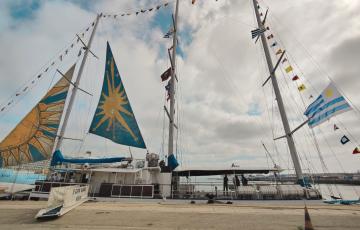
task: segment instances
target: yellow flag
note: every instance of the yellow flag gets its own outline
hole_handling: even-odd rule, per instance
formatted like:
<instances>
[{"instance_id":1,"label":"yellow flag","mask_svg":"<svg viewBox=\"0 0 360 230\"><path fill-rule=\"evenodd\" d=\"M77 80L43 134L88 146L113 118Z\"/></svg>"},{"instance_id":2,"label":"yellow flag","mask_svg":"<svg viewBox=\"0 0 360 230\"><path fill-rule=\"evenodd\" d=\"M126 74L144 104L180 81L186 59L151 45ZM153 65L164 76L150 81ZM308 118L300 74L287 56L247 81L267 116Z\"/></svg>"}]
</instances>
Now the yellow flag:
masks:
<instances>
[{"instance_id":1,"label":"yellow flag","mask_svg":"<svg viewBox=\"0 0 360 230\"><path fill-rule=\"evenodd\" d=\"M286 73L292 72L291 71L293 70L292 66L289 66L285 69Z\"/></svg>"},{"instance_id":2,"label":"yellow flag","mask_svg":"<svg viewBox=\"0 0 360 230\"><path fill-rule=\"evenodd\" d=\"M282 52L282 50L280 48L276 53L276 55L283 53Z\"/></svg>"},{"instance_id":3,"label":"yellow flag","mask_svg":"<svg viewBox=\"0 0 360 230\"><path fill-rule=\"evenodd\" d=\"M302 85L298 86L298 89L300 92L306 89L305 85L304 84L300 84Z\"/></svg>"}]
</instances>

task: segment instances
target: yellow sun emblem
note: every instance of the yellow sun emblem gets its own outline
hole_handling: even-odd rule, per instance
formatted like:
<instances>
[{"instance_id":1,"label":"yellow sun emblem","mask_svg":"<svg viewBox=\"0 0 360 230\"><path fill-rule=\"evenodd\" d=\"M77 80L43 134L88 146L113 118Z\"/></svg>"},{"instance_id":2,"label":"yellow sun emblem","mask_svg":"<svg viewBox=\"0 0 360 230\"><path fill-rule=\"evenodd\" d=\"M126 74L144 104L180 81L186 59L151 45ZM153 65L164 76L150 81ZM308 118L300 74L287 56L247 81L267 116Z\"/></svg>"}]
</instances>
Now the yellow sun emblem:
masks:
<instances>
[{"instance_id":1,"label":"yellow sun emblem","mask_svg":"<svg viewBox=\"0 0 360 230\"><path fill-rule=\"evenodd\" d=\"M325 95L328 99L329 98L333 97L333 93L334 94L332 89L330 88L325 91Z\"/></svg>"},{"instance_id":2,"label":"yellow sun emblem","mask_svg":"<svg viewBox=\"0 0 360 230\"><path fill-rule=\"evenodd\" d=\"M123 117L122 113L127 115L133 117L133 114L126 109L125 107L129 102L126 95L124 88L121 83L115 88L114 60L112 57L110 64L110 77L108 71L106 74L107 78L108 94L107 96L103 91L102 98L99 104L100 106L98 107L101 111L96 114L96 116L102 116L102 117L94 129L95 130L104 123L108 120L108 124L106 130L110 131L111 126L113 129L116 121L132 136L135 141L139 140L138 139L129 126Z\"/></svg>"}]
</instances>

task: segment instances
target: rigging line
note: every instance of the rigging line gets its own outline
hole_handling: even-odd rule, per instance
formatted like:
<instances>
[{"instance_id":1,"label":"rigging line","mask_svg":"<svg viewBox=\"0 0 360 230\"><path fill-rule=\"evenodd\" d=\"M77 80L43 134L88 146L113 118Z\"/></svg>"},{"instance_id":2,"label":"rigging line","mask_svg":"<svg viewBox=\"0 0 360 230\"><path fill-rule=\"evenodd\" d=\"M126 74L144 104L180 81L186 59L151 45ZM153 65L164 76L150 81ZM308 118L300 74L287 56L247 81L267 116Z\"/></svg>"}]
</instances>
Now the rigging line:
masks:
<instances>
[{"instance_id":1,"label":"rigging line","mask_svg":"<svg viewBox=\"0 0 360 230\"><path fill-rule=\"evenodd\" d=\"M5 106L9 109L7 109L0 113L0 118L8 114L16 105L20 103L20 102L24 97L27 94L35 87L36 87L36 84L32 84L26 88L28 88L28 91L27 89L26 93L19 95L20 96L11 100L12 102L10 106ZM50 84L47 91L46 91L47 93L50 89L54 79L56 72L55 70L54 73L52 76ZM20 100L15 100L15 99L19 99ZM41 98L40 99L41 101Z\"/></svg>"},{"instance_id":2,"label":"rigging line","mask_svg":"<svg viewBox=\"0 0 360 230\"><path fill-rule=\"evenodd\" d=\"M284 81L289 93L286 94L291 96L289 97L291 97L293 102L296 104L297 104L295 99L293 95L291 93L290 87L288 82L287 79L289 77L285 76L285 75L282 68L280 68L282 77L285 79ZM300 158L300 160L303 166L304 165L305 165L304 161L302 156L301 151L298 150L298 154ZM290 120L290 122L291 122L293 126L294 125L294 121ZM274 49L271 50L274 52ZM297 142L295 139L294 142ZM295 108L297 108L296 106Z\"/></svg>"},{"instance_id":3,"label":"rigging line","mask_svg":"<svg viewBox=\"0 0 360 230\"><path fill-rule=\"evenodd\" d=\"M237 85L234 80L232 80L231 76L224 66L225 66L222 62L220 58L217 56L216 52L213 52L213 56L214 58L218 63L219 69L224 73L223 77L224 76L225 81L227 81L229 88L233 90L232 91L236 93L234 94L240 98L243 105L247 106L249 106L245 104L245 101L242 95L239 94L240 90L238 89ZM265 128L262 124L262 120L258 116L254 116L259 122L260 120L259 124L257 123L254 124L259 125L262 130L265 130Z\"/></svg>"},{"instance_id":4,"label":"rigging line","mask_svg":"<svg viewBox=\"0 0 360 230\"><path fill-rule=\"evenodd\" d=\"M315 65L318 69L319 72L324 74L326 76L331 80L331 79L327 73L321 68L318 62L314 59L310 53L306 48L296 37L297 36L293 36L295 39L302 47L306 52L310 59ZM351 103L354 107L357 112L360 113L358 108L353 104L355 103ZM348 133L351 137L352 136L349 131L348 131L345 126L345 129ZM352 101L344 95L350 102ZM277 19L274 15L275 20L277 20ZM340 120L336 118L336 120L340 121ZM353 138L358 142L354 137L351 138ZM311 86L313 85L311 84L310 84ZM291 32L290 34L292 35ZM343 95L343 92L342 93Z\"/></svg>"},{"instance_id":5,"label":"rigging line","mask_svg":"<svg viewBox=\"0 0 360 230\"><path fill-rule=\"evenodd\" d=\"M166 133L165 128L166 130L166 116L167 118L166 113L166 112L164 109L163 114L163 133L162 137L163 136L162 140L161 151L163 155L164 159L163 157L164 160L166 155L165 152L165 140L167 136ZM167 92L164 92L164 106L168 105L167 104Z\"/></svg>"},{"instance_id":6,"label":"rigging line","mask_svg":"<svg viewBox=\"0 0 360 230\"><path fill-rule=\"evenodd\" d=\"M275 139L274 129L273 120L272 116L271 116L269 111L270 111L267 100L266 99L266 95L264 91L264 89L262 86L263 97L264 95L266 107L267 109L267 113L266 113L270 122L271 131L273 139ZM280 158L279 152L275 144L274 145L274 149L277 154L278 160L279 164L280 163L279 156Z\"/></svg>"},{"instance_id":7,"label":"rigging line","mask_svg":"<svg viewBox=\"0 0 360 230\"><path fill-rule=\"evenodd\" d=\"M87 116L85 121L85 118L83 122L83 124L84 130L82 134L82 139L81 143L80 143L78 148L77 153L80 153L84 146L86 138L87 137L89 133L88 134L88 129L85 127L91 127L89 126L88 126L90 118L90 116ZM91 114L91 106L93 102L94 97L91 97L90 99L90 103L88 105L87 114ZM86 68L85 72L88 72L88 66ZM88 81L92 84L94 84L94 81ZM87 74L84 75L87 76Z\"/></svg>"},{"instance_id":8,"label":"rigging line","mask_svg":"<svg viewBox=\"0 0 360 230\"><path fill-rule=\"evenodd\" d=\"M330 150L330 151L333 155L338 163L338 164L340 167L343 173L345 173L346 172L343 166L337 156L333 150L330 146L330 144L327 139L324 139L326 143ZM360 197L359 193L358 192L353 185L351 186L353 190L354 190L357 195L358 196ZM322 129L319 129L320 132L323 133Z\"/></svg>"},{"instance_id":9,"label":"rigging line","mask_svg":"<svg viewBox=\"0 0 360 230\"><path fill-rule=\"evenodd\" d=\"M185 156L187 155L184 155L185 149L187 147L183 146L187 143L184 144L184 132L186 132L184 127L185 127L183 123L182 124L182 119L184 116L185 111L181 108L183 108L183 100L182 85L182 81L179 81L178 88L179 86L179 102L178 102L180 107L179 110L179 122L178 126L180 135L179 138L180 144L181 162L182 166L186 161L185 160Z\"/></svg>"},{"instance_id":10,"label":"rigging line","mask_svg":"<svg viewBox=\"0 0 360 230\"><path fill-rule=\"evenodd\" d=\"M296 36L294 36L292 32L285 26L285 30L287 30L291 36L301 47L305 52L305 53L309 58L309 59L314 65L320 73L321 74L331 80L330 76L321 66L317 60L313 57L309 51L302 42L298 40ZM355 109L358 113L358 115L360 115L360 111L350 99L346 95L342 93L354 107ZM277 21L279 21L279 24L281 24L278 18L274 15L275 16L271 16Z\"/></svg>"},{"instance_id":11,"label":"rigging line","mask_svg":"<svg viewBox=\"0 0 360 230\"><path fill-rule=\"evenodd\" d=\"M290 89L288 81L287 83L288 74L286 77L285 74L283 71L283 69L281 69L281 73L283 77L284 79L285 77L285 82L288 89L288 93L292 99L292 100L295 104L296 105L292 106L292 108L296 108L295 111L297 111L300 116L302 116L302 114L299 108L299 106L296 101L294 95L290 92L292 92ZM302 154L300 154L301 153L303 153L306 161L309 162L308 157L307 159L306 151L303 152L298 150L299 153L300 155L300 159L301 157L302 158ZM290 122L294 125L295 121ZM301 160L303 164L304 163L302 159ZM297 142L299 141L294 141ZM301 98L301 95L300 96ZM306 142L306 139L305 140Z\"/></svg>"},{"instance_id":12,"label":"rigging line","mask_svg":"<svg viewBox=\"0 0 360 230\"><path fill-rule=\"evenodd\" d=\"M231 78L227 79L229 78L226 78L230 76L228 72L224 69L219 58L216 57L216 52L214 52L214 56L216 60L217 58L217 62L221 65L218 66L222 68L220 68L225 74L225 80L230 82L234 83ZM232 90L236 92L237 96L239 94L237 94L238 92L237 87L233 84L229 83L231 84L228 83L228 84ZM260 118L257 117L257 119L261 120L260 119Z\"/></svg>"},{"instance_id":13,"label":"rigging line","mask_svg":"<svg viewBox=\"0 0 360 230\"><path fill-rule=\"evenodd\" d=\"M93 107L97 108L96 107L96 102L95 97L91 97L88 106L88 111L86 120L85 124L87 124L87 126L85 127L90 127L90 126L92 119L92 114L94 113L91 113ZM84 147L86 144L87 137L90 135L88 128L86 128L83 133L83 140L80 144L78 149L78 153L80 153L85 150ZM102 37L96 37L95 35L93 43L96 43L96 46L92 48L94 49L95 51L96 47L100 47L100 44L106 43L106 40ZM103 21L99 19L98 34L103 34L104 32L103 26ZM86 82L90 82L90 89L95 89L95 85L97 86L95 81L90 80ZM94 71L97 75L99 72L100 66L98 65L94 65L95 67L95 71ZM98 62L102 59L95 59L95 63L96 62ZM92 65L88 64L86 70L87 71L88 71L88 67ZM94 59L89 59L89 62L92 62Z\"/></svg>"},{"instance_id":14,"label":"rigging line","mask_svg":"<svg viewBox=\"0 0 360 230\"><path fill-rule=\"evenodd\" d=\"M323 170L324 173L329 173L329 171L320 151L319 145L314 131L312 128L311 132L313 136L313 138L316 148L321 164L321 166ZM328 187L328 189L330 193L330 195L334 196L334 194L332 190L331 185L327 185ZM340 196L341 198L342 196L337 187L335 187L337 191Z\"/></svg>"},{"instance_id":15,"label":"rigging line","mask_svg":"<svg viewBox=\"0 0 360 230\"><path fill-rule=\"evenodd\" d=\"M312 168L316 169L315 168L311 162L311 160L310 162L306 153L307 151L305 150L304 152L300 151L299 152L300 157L303 164L304 165L305 165L303 160L302 159L302 154L303 154L307 163L308 163L309 169ZM296 104L297 105L292 107L295 108L293 107L297 108L295 110L301 117L302 115L302 114L299 108L301 107L296 103L294 96L295 95L290 94L293 100ZM286 78L284 73L282 69L281 70L282 75L285 79ZM306 137L304 140L308 145L308 141ZM299 91L298 94L300 94L300 98L303 100L302 96ZM292 92L289 87L288 84L287 84L289 91L290 92ZM317 145L318 150L320 151L319 147ZM320 152L319 154L321 154ZM286 79L285 80L286 82ZM311 175L310 176L311 178Z\"/></svg>"},{"instance_id":16,"label":"rigging line","mask_svg":"<svg viewBox=\"0 0 360 230\"><path fill-rule=\"evenodd\" d=\"M340 89L333 79L328 76L328 79L334 84L336 88L341 94L342 95L348 100L348 103L349 101L351 105L355 110L356 111L357 111L360 118L360 111L356 105L351 101L349 97L346 96L344 92Z\"/></svg>"},{"instance_id":17,"label":"rigging line","mask_svg":"<svg viewBox=\"0 0 360 230\"><path fill-rule=\"evenodd\" d=\"M176 147L176 152L179 152L180 163L182 164L182 158L181 143L182 145L181 138L181 124L182 104L181 106L182 100L182 92L180 83L181 82L180 79L181 77L179 73L177 73L179 81L179 83L175 86L177 86L177 92L176 96L177 104L177 109L178 113L177 118L177 128ZM179 151L178 149L179 147Z\"/></svg>"},{"instance_id":18,"label":"rigging line","mask_svg":"<svg viewBox=\"0 0 360 230\"><path fill-rule=\"evenodd\" d=\"M120 13L113 12L109 13L103 12L103 16L107 16L109 15L111 16L116 15L120 15L125 14L126 17L131 15L126 15L126 14L130 14L132 15L136 13L136 12L140 12L142 10L146 10L146 12L140 14L143 14L147 15L149 14L145 14L148 10L148 9L153 8L152 13L154 12L158 12L154 8L161 5L161 9L160 7L159 10L166 7L166 9L170 9L168 5L172 4L177 0L171 0L167 1L159 1L159 3L150 6L146 6L138 7L137 6L128 8L122 12ZM167 6L165 6L163 5L168 4ZM125 17L120 17L123 18L127 18Z\"/></svg>"},{"instance_id":19,"label":"rigging line","mask_svg":"<svg viewBox=\"0 0 360 230\"><path fill-rule=\"evenodd\" d=\"M337 122L341 123L340 124L345 130L350 137L355 141L356 145L360 146L358 139L353 136L348 130L346 126L338 119Z\"/></svg>"},{"instance_id":20,"label":"rigging line","mask_svg":"<svg viewBox=\"0 0 360 230\"><path fill-rule=\"evenodd\" d=\"M299 91L298 94L299 94L304 107L305 109L305 103L303 97L303 96ZM280 37L279 38L278 40L281 42L279 43L283 43ZM293 96L292 95L291 93L291 95L294 101L296 102ZM284 76L283 70L281 69L283 76ZM298 111L301 116L302 114L300 110L300 112ZM305 157L307 158L306 154ZM298 106L297 108L299 108Z\"/></svg>"},{"instance_id":21,"label":"rigging line","mask_svg":"<svg viewBox=\"0 0 360 230\"><path fill-rule=\"evenodd\" d=\"M175 74L177 82L178 83L174 85L175 97L175 102L176 109L174 112L174 121L173 125L175 126L175 120L176 122L176 127L179 125L179 114L180 116L179 109L179 90L179 86L180 77L179 72L177 67L175 70ZM175 149L175 155L176 159L179 159L178 152L178 138L179 130L176 128ZM175 66L179 67L178 66L178 58L175 58ZM176 44L179 46L180 46L180 44ZM178 40L177 43L179 43Z\"/></svg>"},{"instance_id":22,"label":"rigging line","mask_svg":"<svg viewBox=\"0 0 360 230\"><path fill-rule=\"evenodd\" d=\"M267 114L270 121L271 121L270 124L272 136L273 141L272 141L274 148L275 151L277 155L278 161L280 163L280 157L282 158L280 154L279 153L276 143L274 140L275 139L274 126L274 114L273 112L275 99L274 101L274 92L272 89L271 92L270 92L272 96L271 98L272 104L272 113L270 117L269 107L264 87L261 87L263 94L264 99L267 110ZM259 60L261 59L262 61L262 67L264 68L261 68L263 70L265 69L265 60L262 58L260 58L256 60L258 60L258 64L260 62ZM258 46L257 45L258 49L259 56L261 56L261 48ZM266 75L265 71L262 71L261 76L265 76ZM287 162L282 159L281 160L284 162ZM260 68L259 67L259 70L260 72ZM257 65L261 66L260 65L260 64Z\"/></svg>"},{"instance_id":23,"label":"rigging line","mask_svg":"<svg viewBox=\"0 0 360 230\"><path fill-rule=\"evenodd\" d=\"M289 52L287 53L289 56L286 55L289 61L291 58L299 70L302 75L303 75L306 82L309 83L310 87L316 92L319 93L313 86L310 81L307 80L307 78L305 78L305 74L303 72L300 67L290 53ZM346 128L345 126L345 128L346 130L349 135L357 142L358 142L357 139L354 138L351 134ZM306 106L302 95L300 94L303 104L305 110L306 108ZM336 117L335 118L336 120L343 125L341 121ZM282 43L280 36L279 39L281 42Z\"/></svg>"},{"instance_id":24,"label":"rigging line","mask_svg":"<svg viewBox=\"0 0 360 230\"><path fill-rule=\"evenodd\" d=\"M55 60L58 60L59 56L64 53L65 50L69 49L70 44L74 43L74 42L76 39L76 37L74 37L71 42L70 41L67 45L62 48L54 55L43 65L37 70L35 75L34 73L26 82L22 84L22 86L17 89L14 94L10 96L7 100L0 104L2 108L9 100L11 100L16 94L16 93L22 90L24 86L28 85L29 83L33 81L35 76L36 78L40 72L42 76L45 73L42 71L46 66L50 66L51 68L51 63L55 62ZM86 29L84 29L80 31L84 31ZM39 81L36 81L36 82L37 83ZM36 80L38 79L35 79Z\"/></svg>"},{"instance_id":25,"label":"rigging line","mask_svg":"<svg viewBox=\"0 0 360 230\"><path fill-rule=\"evenodd\" d=\"M176 71L176 75L178 78L178 84L176 84L176 87L177 93L175 94L177 99L177 104L176 102L177 108L177 133L176 146L180 148L180 154L179 154L181 165L183 162L183 153L182 149L183 141L182 135L183 131L182 130L183 126L182 122L182 118L184 111L182 108L183 106L183 101L182 86L182 82L181 80L182 76L179 72L179 68L177 68ZM180 59L176 59L176 66L180 66L178 64L178 60ZM179 141L180 143L177 142Z\"/></svg>"},{"instance_id":26,"label":"rigging line","mask_svg":"<svg viewBox=\"0 0 360 230\"><path fill-rule=\"evenodd\" d=\"M286 56L289 55L288 59L290 59L291 56L291 60L292 59L299 70L301 74L305 76L305 74L301 70L300 65L299 67L295 60L289 52L288 51ZM300 95L300 97L302 101L304 108L305 109L306 107L303 97L301 93L299 93ZM312 82L307 81L306 77L305 79L314 90L315 91L316 91L311 83ZM280 37L279 35L279 40L282 44L283 43ZM350 134L352 133L348 132L349 135L352 135ZM341 121L337 119L340 123ZM329 79L331 80L330 77ZM356 140L355 137L354 139Z\"/></svg>"},{"instance_id":27,"label":"rigging line","mask_svg":"<svg viewBox=\"0 0 360 230\"><path fill-rule=\"evenodd\" d=\"M175 146L175 155L177 159L179 158L178 153L178 143L179 137L178 139L179 133L179 132L178 128L177 129L176 127L176 131ZM178 95L175 96L177 97L175 97L177 101L176 106L177 113L179 113L178 99ZM177 114L176 119L176 123L177 127L178 127L179 123L179 114ZM178 89L178 87L175 88ZM177 93L179 93L178 91Z\"/></svg>"},{"instance_id":28,"label":"rigging line","mask_svg":"<svg viewBox=\"0 0 360 230\"><path fill-rule=\"evenodd\" d=\"M342 126L343 126L345 130L352 139L354 139L357 145L360 145L359 143L360 143L357 138L356 138L350 133L346 127L340 120L341 119L337 119L337 123L338 121L341 125ZM336 85L334 82L335 87L339 92L340 90L341 95L344 95L345 98L347 98L343 93ZM329 78L331 82L332 81L333 83L332 79ZM352 103L351 102L352 106L354 106L356 105L352 105L354 104Z\"/></svg>"},{"instance_id":29,"label":"rigging line","mask_svg":"<svg viewBox=\"0 0 360 230\"><path fill-rule=\"evenodd\" d=\"M338 122L343 126L344 126L345 131L350 135L352 139L354 139L358 146L359 144L359 143L355 137L349 132L344 124L336 117L337 122ZM333 151L331 146L328 144L328 146L333 153L333 154L337 160L340 165L341 165L339 161ZM301 100L302 98L303 106L306 108L304 100L302 95L300 93ZM324 140L328 143L326 136L324 134L323 136ZM297 65L296 61L294 61L295 65L299 68L300 72L302 72L298 65ZM289 56L290 56L292 57L290 58L294 60L290 53L288 51ZM309 81L310 86L313 88L312 84ZM331 78L329 78L330 80L331 82ZM280 37L279 40L281 41ZM303 72L302 74L304 75ZM342 91L341 93L343 94Z\"/></svg>"},{"instance_id":30,"label":"rigging line","mask_svg":"<svg viewBox=\"0 0 360 230\"><path fill-rule=\"evenodd\" d=\"M272 131L274 147L276 151L278 156L278 161L280 156L278 149L277 151L277 145L274 139L275 135L274 137L274 129L272 129ZM272 100L272 118L274 122L275 113L274 112L275 109L274 108L275 100ZM287 165L288 173L290 170L289 155L289 151L286 147L287 151L287 154L288 158ZM255 24L256 22L255 13L252 9L251 12L253 12L253 18ZM273 90L271 90L272 96L272 98L274 98L274 94ZM263 58L262 57L263 65L265 65L265 62ZM279 128L282 130L283 130L283 128ZM275 122L271 123L274 124L274 123ZM260 49L259 50L261 53Z\"/></svg>"},{"instance_id":31,"label":"rigging line","mask_svg":"<svg viewBox=\"0 0 360 230\"><path fill-rule=\"evenodd\" d=\"M274 149L277 154L278 162L280 162L280 159L286 166L286 162L287 162L281 155L278 149L277 144L275 140L276 135L275 134L275 102L274 91L271 89L270 88L271 94L271 123L270 121L271 125L272 141L274 148ZM266 96L264 91L263 89L265 99L266 104L267 103L266 98ZM287 164L287 169L290 170L289 164ZM263 58L263 64L265 67L265 63ZM264 90L264 87L262 87L263 88ZM282 130L281 127L280 129Z\"/></svg>"}]
</instances>

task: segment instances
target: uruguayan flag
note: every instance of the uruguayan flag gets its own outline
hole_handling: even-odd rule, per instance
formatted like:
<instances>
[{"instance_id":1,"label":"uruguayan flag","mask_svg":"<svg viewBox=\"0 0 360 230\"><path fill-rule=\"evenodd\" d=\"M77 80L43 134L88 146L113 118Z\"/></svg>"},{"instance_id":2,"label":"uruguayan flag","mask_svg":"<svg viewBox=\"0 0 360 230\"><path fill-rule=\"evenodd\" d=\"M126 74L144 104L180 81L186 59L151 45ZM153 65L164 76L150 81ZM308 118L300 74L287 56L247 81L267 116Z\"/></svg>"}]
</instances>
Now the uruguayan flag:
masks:
<instances>
[{"instance_id":1,"label":"uruguayan flag","mask_svg":"<svg viewBox=\"0 0 360 230\"><path fill-rule=\"evenodd\" d=\"M330 83L316 100L311 104L310 104L304 114L310 119L308 123L309 127L314 127L322 123L332 117L341 113L342 113L352 109L349 104L332 83Z\"/></svg>"}]
</instances>

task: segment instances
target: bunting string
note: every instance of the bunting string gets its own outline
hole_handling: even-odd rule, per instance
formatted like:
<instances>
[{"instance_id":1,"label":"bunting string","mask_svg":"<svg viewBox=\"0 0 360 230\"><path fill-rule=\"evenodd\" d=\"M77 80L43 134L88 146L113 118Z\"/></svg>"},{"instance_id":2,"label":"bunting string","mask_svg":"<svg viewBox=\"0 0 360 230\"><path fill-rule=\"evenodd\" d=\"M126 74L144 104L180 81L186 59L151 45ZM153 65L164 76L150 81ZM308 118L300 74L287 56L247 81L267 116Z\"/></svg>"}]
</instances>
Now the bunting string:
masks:
<instances>
[{"instance_id":1,"label":"bunting string","mask_svg":"<svg viewBox=\"0 0 360 230\"><path fill-rule=\"evenodd\" d=\"M48 62L48 64L43 66L34 76L34 77L29 80L5 101L0 105L0 114L5 113L8 109L12 107L19 98L29 92L29 90L35 86L44 76L46 74L51 71L54 67L63 62L66 57L70 55L72 51L76 48L80 40L76 35L70 45L66 46L64 49ZM95 26L95 20L79 33L81 38L84 38L91 28ZM81 49L84 47L81 47L77 57L81 56Z\"/></svg>"},{"instance_id":2,"label":"bunting string","mask_svg":"<svg viewBox=\"0 0 360 230\"><path fill-rule=\"evenodd\" d=\"M307 88L303 81L299 76L296 70L294 69L289 60L289 57L285 54L282 61L281 60L282 67L286 75L290 77L293 82L295 82L297 88L300 93L306 90ZM284 50L279 44L279 42L273 32L271 32L270 28L266 26L268 34L267 33L266 37L274 54L278 59L280 56L284 51ZM349 137L343 134L338 143L344 145L351 141ZM356 146L352 152L352 154L360 154L360 147ZM313 100L314 97L311 93L308 98L308 100ZM335 123L334 126L334 131L338 130L339 128ZM348 132L352 139L354 139L354 137ZM264 15L261 12L260 16Z\"/></svg>"},{"instance_id":3,"label":"bunting string","mask_svg":"<svg viewBox=\"0 0 360 230\"><path fill-rule=\"evenodd\" d=\"M117 14L102 14L102 18L105 18L118 19L122 17L133 16L137 16L140 14L142 14L150 12L154 13L159 10L162 9L164 9L169 6L170 3L173 3L171 2L165 2L165 3L157 5L154 6L149 8L143 9L134 10Z\"/></svg>"},{"instance_id":4,"label":"bunting string","mask_svg":"<svg viewBox=\"0 0 360 230\"><path fill-rule=\"evenodd\" d=\"M283 68L286 74L290 77L293 82L295 82L297 88L299 92L304 92L307 88L306 86L303 82L302 84L302 80L299 76L295 71L288 58L286 54L285 54L281 62ZM282 54L285 50L282 48L274 35L273 31L272 33L269 27L266 27L269 34L265 36L269 42L271 48L275 56L279 58ZM262 14L261 17L263 17Z\"/></svg>"},{"instance_id":5,"label":"bunting string","mask_svg":"<svg viewBox=\"0 0 360 230\"><path fill-rule=\"evenodd\" d=\"M116 14L102 14L102 18L107 18L118 19L123 17L132 16L137 16L140 14L148 13L150 12L154 13L159 10L162 9L164 9L169 6L169 4L173 3L174 1L170 2L167 2L160 4L152 6L154 7L144 8L138 9ZM191 0L191 2L194 6L196 2L196 0ZM215 0L216 2L219 0Z\"/></svg>"}]
</instances>

